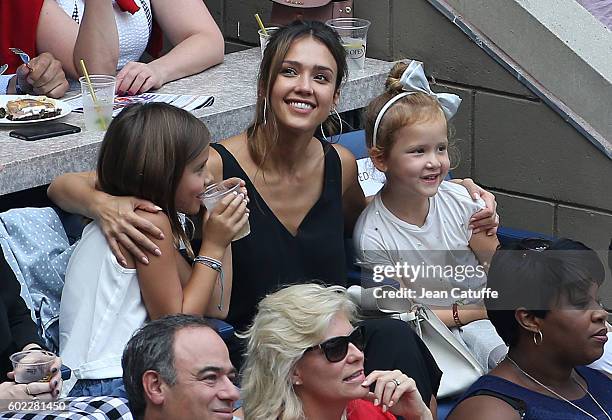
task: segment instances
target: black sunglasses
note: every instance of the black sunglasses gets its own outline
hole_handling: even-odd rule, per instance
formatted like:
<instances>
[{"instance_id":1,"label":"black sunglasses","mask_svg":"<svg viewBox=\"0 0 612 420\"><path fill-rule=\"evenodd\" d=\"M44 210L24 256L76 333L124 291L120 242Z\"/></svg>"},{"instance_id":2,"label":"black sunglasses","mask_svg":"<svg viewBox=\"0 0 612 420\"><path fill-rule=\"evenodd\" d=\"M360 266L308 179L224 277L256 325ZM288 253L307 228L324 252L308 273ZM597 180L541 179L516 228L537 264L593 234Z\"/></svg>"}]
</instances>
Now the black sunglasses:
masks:
<instances>
[{"instance_id":1,"label":"black sunglasses","mask_svg":"<svg viewBox=\"0 0 612 420\"><path fill-rule=\"evenodd\" d=\"M338 362L344 359L348 352L348 346L351 342L355 347L361 351L363 351L365 344L364 326L358 326L347 336L340 336L331 338L317 345L308 348L304 351L307 352L320 348L329 362L334 363Z\"/></svg>"}]
</instances>

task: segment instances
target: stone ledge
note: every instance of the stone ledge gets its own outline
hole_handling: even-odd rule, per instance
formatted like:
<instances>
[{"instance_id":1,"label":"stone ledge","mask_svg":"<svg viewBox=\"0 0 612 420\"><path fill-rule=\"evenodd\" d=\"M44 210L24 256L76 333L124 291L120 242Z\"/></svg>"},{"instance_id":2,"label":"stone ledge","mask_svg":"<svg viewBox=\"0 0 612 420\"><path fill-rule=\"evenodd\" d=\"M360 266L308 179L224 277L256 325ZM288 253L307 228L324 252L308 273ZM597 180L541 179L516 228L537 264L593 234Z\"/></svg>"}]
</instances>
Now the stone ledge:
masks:
<instances>
[{"instance_id":1,"label":"stone ledge","mask_svg":"<svg viewBox=\"0 0 612 420\"><path fill-rule=\"evenodd\" d=\"M166 84L159 93L213 95L215 100L212 106L198 110L193 113L208 125L214 141L238 134L246 129L254 114L256 95L256 82L261 55L259 47L226 55L223 63L198 74ZM50 183L56 177L66 172L91 170L95 168L97 151L103 137L103 132L84 132L32 142L27 142L10 137L8 133L13 127L1 126L0 131L0 195L22 190ZM381 92L387 74L394 63L366 58L366 68L362 71L354 72L343 85L338 110L340 112L361 108ZM84 129L84 123L82 114L71 113L60 121L77 125Z\"/></svg>"}]
</instances>

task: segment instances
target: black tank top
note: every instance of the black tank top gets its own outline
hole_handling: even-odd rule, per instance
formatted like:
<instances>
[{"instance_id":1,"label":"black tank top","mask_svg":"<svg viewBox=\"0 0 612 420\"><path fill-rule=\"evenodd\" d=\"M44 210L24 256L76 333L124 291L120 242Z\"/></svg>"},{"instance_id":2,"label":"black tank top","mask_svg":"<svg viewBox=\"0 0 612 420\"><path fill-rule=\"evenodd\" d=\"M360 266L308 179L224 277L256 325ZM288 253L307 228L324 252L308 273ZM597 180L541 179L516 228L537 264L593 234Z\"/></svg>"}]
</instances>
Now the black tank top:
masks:
<instances>
[{"instance_id":1,"label":"black tank top","mask_svg":"<svg viewBox=\"0 0 612 420\"><path fill-rule=\"evenodd\" d=\"M344 243L344 222L342 210L342 175L340 157L332 146L326 142L322 142L324 153L324 184L321 195L302 221L295 237L290 233L269 208L233 155L222 144L210 144L221 156L223 164L223 178L238 177L245 181L250 201L248 205L250 212L250 234L242 239L232 242L233 274L232 294L227 322L231 323L238 332L246 329L254 316L257 303L266 295L272 293L285 285L307 282L316 278L326 284L346 285L346 275Z\"/></svg>"}]
</instances>

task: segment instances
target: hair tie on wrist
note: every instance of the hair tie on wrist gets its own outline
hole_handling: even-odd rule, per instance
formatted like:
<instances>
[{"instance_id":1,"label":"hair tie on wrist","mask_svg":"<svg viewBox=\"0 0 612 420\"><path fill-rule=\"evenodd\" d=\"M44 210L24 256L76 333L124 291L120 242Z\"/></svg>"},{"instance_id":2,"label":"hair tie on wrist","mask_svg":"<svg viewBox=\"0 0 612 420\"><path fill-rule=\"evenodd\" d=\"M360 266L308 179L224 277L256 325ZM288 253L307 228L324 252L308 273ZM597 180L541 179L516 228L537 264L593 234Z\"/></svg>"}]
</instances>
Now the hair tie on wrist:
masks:
<instances>
[{"instance_id":1,"label":"hair tie on wrist","mask_svg":"<svg viewBox=\"0 0 612 420\"><path fill-rule=\"evenodd\" d=\"M201 255L197 255L193 260L193 264L199 263L216 271L219 273L218 278L221 292L219 304L217 306L218 310L222 311L223 307L224 287L224 278L223 265L221 261L211 257Z\"/></svg>"}]
</instances>

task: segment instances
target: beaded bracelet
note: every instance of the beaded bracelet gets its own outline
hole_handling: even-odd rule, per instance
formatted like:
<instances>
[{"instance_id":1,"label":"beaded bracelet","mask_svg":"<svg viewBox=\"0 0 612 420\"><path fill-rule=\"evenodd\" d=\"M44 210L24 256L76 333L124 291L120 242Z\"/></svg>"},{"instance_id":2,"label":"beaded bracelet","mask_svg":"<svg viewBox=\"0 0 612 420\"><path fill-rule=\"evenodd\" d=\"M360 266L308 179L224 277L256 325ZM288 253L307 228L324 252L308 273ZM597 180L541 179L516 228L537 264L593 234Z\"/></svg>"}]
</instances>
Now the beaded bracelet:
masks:
<instances>
[{"instance_id":1,"label":"beaded bracelet","mask_svg":"<svg viewBox=\"0 0 612 420\"><path fill-rule=\"evenodd\" d=\"M222 262L214 258L199 255L194 258L193 263L194 264L198 263L210 268L218 272L219 274L218 276L220 289L221 291L220 301L217 307L220 312L223 308L224 286L224 275Z\"/></svg>"}]
</instances>

